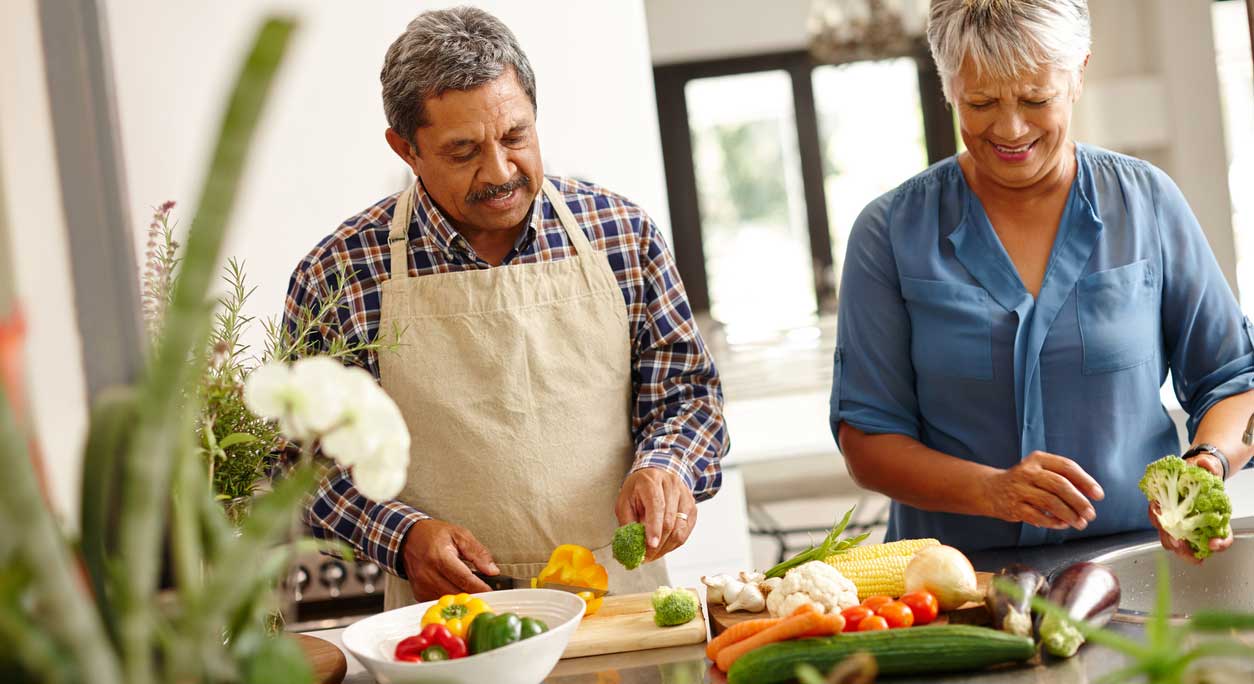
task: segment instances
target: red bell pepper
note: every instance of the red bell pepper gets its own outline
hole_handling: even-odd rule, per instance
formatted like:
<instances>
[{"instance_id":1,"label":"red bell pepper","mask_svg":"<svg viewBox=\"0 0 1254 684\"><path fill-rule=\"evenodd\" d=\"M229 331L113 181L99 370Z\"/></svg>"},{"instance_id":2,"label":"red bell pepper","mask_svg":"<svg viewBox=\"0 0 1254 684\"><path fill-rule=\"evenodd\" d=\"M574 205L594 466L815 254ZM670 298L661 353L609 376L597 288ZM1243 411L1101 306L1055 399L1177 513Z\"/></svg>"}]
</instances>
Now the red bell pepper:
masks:
<instances>
[{"instance_id":1,"label":"red bell pepper","mask_svg":"<svg viewBox=\"0 0 1254 684\"><path fill-rule=\"evenodd\" d=\"M445 625L432 623L425 626L419 634L406 638L397 644L394 656L397 660L409 662L426 662L459 658L467 656L467 646L463 639L452 634Z\"/></svg>"}]
</instances>

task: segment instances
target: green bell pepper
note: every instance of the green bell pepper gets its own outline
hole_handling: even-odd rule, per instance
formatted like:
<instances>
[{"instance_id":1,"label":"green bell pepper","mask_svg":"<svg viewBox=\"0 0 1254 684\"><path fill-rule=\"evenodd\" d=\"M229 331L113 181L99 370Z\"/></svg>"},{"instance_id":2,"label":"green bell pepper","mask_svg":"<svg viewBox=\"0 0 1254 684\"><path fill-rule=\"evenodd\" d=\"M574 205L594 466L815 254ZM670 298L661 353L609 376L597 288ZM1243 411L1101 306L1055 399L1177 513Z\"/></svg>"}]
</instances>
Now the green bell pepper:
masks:
<instances>
[{"instance_id":1,"label":"green bell pepper","mask_svg":"<svg viewBox=\"0 0 1254 684\"><path fill-rule=\"evenodd\" d=\"M467 639L469 650L472 655L495 649L545 632L548 628L543 621L531 618L522 618L513 613L504 613L498 616L487 611L478 615L471 624Z\"/></svg>"}]
</instances>

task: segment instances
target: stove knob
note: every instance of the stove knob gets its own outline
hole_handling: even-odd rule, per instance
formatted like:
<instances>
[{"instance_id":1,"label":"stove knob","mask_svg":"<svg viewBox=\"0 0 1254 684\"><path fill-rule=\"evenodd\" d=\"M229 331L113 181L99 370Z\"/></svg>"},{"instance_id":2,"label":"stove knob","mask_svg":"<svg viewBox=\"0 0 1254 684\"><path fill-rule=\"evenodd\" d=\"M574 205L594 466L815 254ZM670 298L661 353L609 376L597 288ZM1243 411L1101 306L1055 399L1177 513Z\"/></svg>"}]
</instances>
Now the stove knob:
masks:
<instances>
[{"instance_id":1,"label":"stove knob","mask_svg":"<svg viewBox=\"0 0 1254 684\"><path fill-rule=\"evenodd\" d=\"M319 571L321 583L328 588L328 592L332 598L337 597L341 594L341 588L347 579L347 573L344 564L336 559L322 563Z\"/></svg>"},{"instance_id":2,"label":"stove knob","mask_svg":"<svg viewBox=\"0 0 1254 684\"><path fill-rule=\"evenodd\" d=\"M308 586L310 582L310 575L307 568L303 565L297 565L291 571L286 579L285 583L292 592L293 600L297 602L302 600L304 591Z\"/></svg>"},{"instance_id":3,"label":"stove knob","mask_svg":"<svg viewBox=\"0 0 1254 684\"><path fill-rule=\"evenodd\" d=\"M371 594L375 592L375 585L379 578L382 572L380 568L376 563L369 561L363 561L356 564L356 574L358 579L362 584L365 592Z\"/></svg>"}]
</instances>

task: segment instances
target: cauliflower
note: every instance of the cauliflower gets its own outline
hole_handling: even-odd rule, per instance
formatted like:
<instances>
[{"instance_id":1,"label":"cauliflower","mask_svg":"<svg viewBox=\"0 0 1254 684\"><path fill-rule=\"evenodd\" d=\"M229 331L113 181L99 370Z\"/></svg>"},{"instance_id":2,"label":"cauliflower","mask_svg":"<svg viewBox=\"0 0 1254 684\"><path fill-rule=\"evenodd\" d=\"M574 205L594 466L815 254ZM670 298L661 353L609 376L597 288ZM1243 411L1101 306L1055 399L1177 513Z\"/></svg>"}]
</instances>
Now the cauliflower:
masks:
<instances>
[{"instance_id":1,"label":"cauliflower","mask_svg":"<svg viewBox=\"0 0 1254 684\"><path fill-rule=\"evenodd\" d=\"M845 608L859 604L856 586L833 567L818 560L805 563L788 571L783 580L767 597L767 607L772 617L786 617L799 607L808 603L819 613L838 613Z\"/></svg>"},{"instance_id":2,"label":"cauliflower","mask_svg":"<svg viewBox=\"0 0 1254 684\"><path fill-rule=\"evenodd\" d=\"M1148 464L1139 486L1151 503L1159 503L1159 522L1164 532L1174 538L1186 541L1198 559L1204 559L1212 553L1209 547L1210 538L1225 538L1229 533L1231 503L1224 489L1223 481L1205 469L1185 462L1174 456L1168 456Z\"/></svg>"}]
</instances>

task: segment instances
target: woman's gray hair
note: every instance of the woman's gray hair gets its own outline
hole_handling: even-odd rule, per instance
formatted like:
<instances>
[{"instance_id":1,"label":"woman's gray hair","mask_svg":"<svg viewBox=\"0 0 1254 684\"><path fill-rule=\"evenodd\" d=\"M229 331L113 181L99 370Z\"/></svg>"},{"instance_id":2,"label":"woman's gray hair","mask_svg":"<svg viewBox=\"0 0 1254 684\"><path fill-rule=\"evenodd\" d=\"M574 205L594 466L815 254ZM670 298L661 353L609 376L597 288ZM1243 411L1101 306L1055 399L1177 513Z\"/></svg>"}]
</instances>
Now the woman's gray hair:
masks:
<instances>
[{"instance_id":1,"label":"woman's gray hair","mask_svg":"<svg viewBox=\"0 0 1254 684\"><path fill-rule=\"evenodd\" d=\"M513 33L497 18L481 9L463 6L449 9L424 12L414 19L388 49L380 76L385 114L390 127L413 144L416 129L428 124L425 102L450 90L470 90L495 80L511 68L535 109L536 105L535 80L531 66Z\"/></svg>"},{"instance_id":2,"label":"woman's gray hair","mask_svg":"<svg viewBox=\"0 0 1254 684\"><path fill-rule=\"evenodd\" d=\"M939 73L947 100L954 101L951 83L966 59L971 60L977 74L1002 81L1014 80L1048 66L1073 72L1073 88L1078 85L1080 69L1089 53L1091 44L1091 26L1086 0L932 0L927 32L931 52Z\"/></svg>"}]
</instances>

